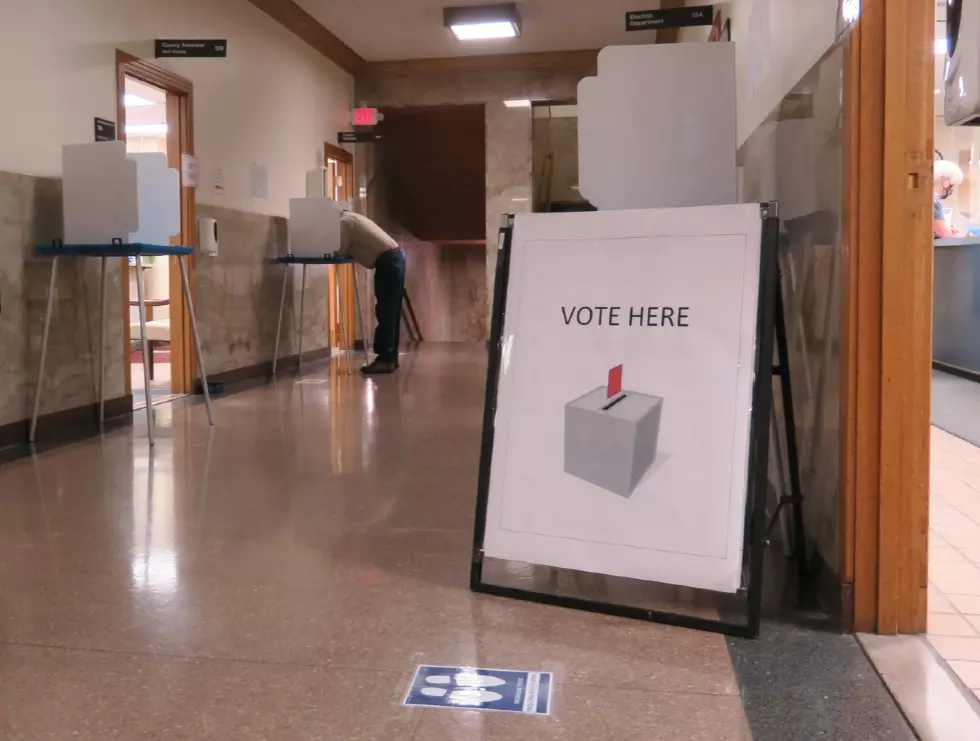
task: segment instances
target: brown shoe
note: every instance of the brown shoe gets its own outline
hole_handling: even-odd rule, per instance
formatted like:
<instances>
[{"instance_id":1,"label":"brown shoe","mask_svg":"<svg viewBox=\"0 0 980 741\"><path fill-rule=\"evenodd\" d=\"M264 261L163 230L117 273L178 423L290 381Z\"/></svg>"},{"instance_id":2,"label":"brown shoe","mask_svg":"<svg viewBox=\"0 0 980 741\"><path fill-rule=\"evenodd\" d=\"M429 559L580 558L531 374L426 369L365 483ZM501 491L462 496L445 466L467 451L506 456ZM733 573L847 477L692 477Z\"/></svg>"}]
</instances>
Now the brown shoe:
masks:
<instances>
[{"instance_id":1,"label":"brown shoe","mask_svg":"<svg viewBox=\"0 0 980 741\"><path fill-rule=\"evenodd\" d=\"M374 361L360 369L363 374L368 375L377 375L394 373L399 368L398 360L391 361L376 359Z\"/></svg>"}]
</instances>

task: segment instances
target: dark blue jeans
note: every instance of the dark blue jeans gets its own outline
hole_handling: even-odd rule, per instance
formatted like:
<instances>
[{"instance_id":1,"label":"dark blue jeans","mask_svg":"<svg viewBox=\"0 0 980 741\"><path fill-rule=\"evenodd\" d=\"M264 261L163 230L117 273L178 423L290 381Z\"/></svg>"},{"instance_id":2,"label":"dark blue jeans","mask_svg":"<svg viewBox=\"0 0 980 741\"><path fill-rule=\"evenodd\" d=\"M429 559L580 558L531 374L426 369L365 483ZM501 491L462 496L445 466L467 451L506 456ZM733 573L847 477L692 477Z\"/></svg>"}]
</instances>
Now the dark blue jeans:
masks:
<instances>
[{"instance_id":1,"label":"dark blue jeans","mask_svg":"<svg viewBox=\"0 0 980 741\"><path fill-rule=\"evenodd\" d=\"M375 263L374 282L377 325L374 336L374 351L380 361L397 361L400 342L400 329L402 313L402 301L405 277L405 256L401 250L392 250L381 255Z\"/></svg>"}]
</instances>

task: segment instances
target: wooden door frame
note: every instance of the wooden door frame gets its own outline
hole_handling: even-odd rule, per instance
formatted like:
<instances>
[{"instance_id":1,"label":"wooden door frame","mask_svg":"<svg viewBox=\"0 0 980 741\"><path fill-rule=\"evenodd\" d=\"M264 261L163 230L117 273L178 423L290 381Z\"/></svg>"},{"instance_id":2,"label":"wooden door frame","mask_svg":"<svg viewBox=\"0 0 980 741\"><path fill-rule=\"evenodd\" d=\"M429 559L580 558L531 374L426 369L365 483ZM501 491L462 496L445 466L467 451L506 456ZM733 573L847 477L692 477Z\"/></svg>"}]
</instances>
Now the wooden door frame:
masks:
<instances>
[{"instance_id":1,"label":"wooden door frame","mask_svg":"<svg viewBox=\"0 0 980 741\"><path fill-rule=\"evenodd\" d=\"M932 267L931 194L934 129L935 0L886 0L863 0L861 17L848 43L845 73L845 184L843 242L844 328L842 344L841 558L845 596L845 626L851 630L887 634L925 632L927 618L929 461L932 326Z\"/></svg>"},{"instance_id":2,"label":"wooden door frame","mask_svg":"<svg viewBox=\"0 0 980 741\"><path fill-rule=\"evenodd\" d=\"M356 327L355 318L356 304L352 286L350 282L350 270L337 271L333 266L329 270L329 281L328 290L331 297L335 296L338 289L339 280L340 296L345 305L348 337L356 337ZM343 185L344 193L347 198L353 198L354 164L354 156L346 150L328 142L324 142L324 163L329 159L334 159L344 166L345 172ZM342 335L339 317L334 315L334 303L331 299L328 303L331 314L328 319L328 325L331 329L330 334L332 347L340 347ZM366 342L368 338L361 338Z\"/></svg>"},{"instance_id":3,"label":"wooden door frame","mask_svg":"<svg viewBox=\"0 0 980 741\"><path fill-rule=\"evenodd\" d=\"M193 116L193 85L189 80L118 49L116 55L117 113L117 138L126 141L125 81L128 77L164 90L167 94L167 118L169 126L167 135L168 165L181 173L182 154L194 155ZM195 373L189 317L185 302L176 258L171 258L169 276L171 332L171 367L173 393L183 394L192 392ZM194 188L186 186L181 182L181 244L192 245L196 242L196 197ZM124 375L127 394L131 394L130 355L129 285L125 259L123 259L122 295L123 299ZM197 256L193 254L186 258L189 284L193 287Z\"/></svg>"}]
</instances>

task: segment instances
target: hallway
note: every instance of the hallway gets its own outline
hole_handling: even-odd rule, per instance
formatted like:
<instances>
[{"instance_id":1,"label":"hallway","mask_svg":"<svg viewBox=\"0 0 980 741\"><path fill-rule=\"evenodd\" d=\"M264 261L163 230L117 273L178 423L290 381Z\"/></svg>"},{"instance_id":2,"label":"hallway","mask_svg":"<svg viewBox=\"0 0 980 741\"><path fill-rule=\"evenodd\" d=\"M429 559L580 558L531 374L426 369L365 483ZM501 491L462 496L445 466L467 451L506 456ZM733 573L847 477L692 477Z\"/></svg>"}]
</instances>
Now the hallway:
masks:
<instances>
[{"instance_id":1,"label":"hallway","mask_svg":"<svg viewBox=\"0 0 980 741\"><path fill-rule=\"evenodd\" d=\"M158 442L150 453L140 422L82 442L1 463L0 485L0 738L9 741L52 739L356 739L615 739L619 741L803 739L820 727L838 739L904 738L904 723L851 637L790 631L786 650L771 642L788 630L764 628L763 641L732 643L718 636L471 594L467 589L481 427L485 350L482 346L436 345L405 357L400 375L374 381L345 375L327 365L311 365L302 380L286 379L219 398L216 426L209 436L202 406L185 400L157 408ZM552 671L556 680L552 717L410 709L400 705L414 670L419 663ZM756 686L745 705L759 714L750 733L731 656ZM816 650L819 668L799 676L800 658ZM795 686L779 678L790 671Z\"/></svg>"}]
</instances>

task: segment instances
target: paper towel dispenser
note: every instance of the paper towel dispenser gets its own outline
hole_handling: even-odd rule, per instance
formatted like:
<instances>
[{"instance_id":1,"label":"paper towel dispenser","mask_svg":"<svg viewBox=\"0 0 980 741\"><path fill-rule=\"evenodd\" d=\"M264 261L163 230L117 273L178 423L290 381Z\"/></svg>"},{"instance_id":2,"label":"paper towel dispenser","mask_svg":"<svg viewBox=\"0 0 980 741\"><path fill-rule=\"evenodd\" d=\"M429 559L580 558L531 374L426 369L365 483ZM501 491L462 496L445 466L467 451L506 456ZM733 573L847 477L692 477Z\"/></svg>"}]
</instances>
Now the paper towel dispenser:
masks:
<instances>
[{"instance_id":1,"label":"paper towel dispenser","mask_svg":"<svg viewBox=\"0 0 980 741\"><path fill-rule=\"evenodd\" d=\"M216 219L203 217L198 219L198 226L199 248L201 253L208 256L217 256L219 247L218 228L218 224Z\"/></svg>"}]
</instances>

